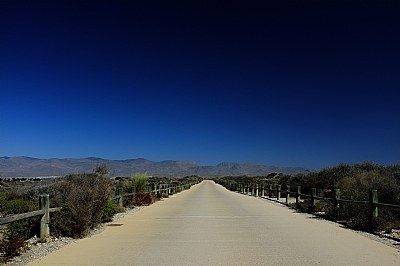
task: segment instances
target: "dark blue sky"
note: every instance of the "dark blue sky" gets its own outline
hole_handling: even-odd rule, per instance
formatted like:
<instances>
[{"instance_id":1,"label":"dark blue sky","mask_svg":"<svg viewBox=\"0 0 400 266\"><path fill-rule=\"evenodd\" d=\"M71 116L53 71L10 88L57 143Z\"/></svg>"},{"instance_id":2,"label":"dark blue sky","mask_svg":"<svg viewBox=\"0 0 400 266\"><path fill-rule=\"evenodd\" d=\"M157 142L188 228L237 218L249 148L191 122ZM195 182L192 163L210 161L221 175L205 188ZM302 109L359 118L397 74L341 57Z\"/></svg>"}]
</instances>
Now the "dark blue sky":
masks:
<instances>
[{"instance_id":1,"label":"dark blue sky","mask_svg":"<svg viewBox=\"0 0 400 266\"><path fill-rule=\"evenodd\" d=\"M400 163L400 30L400 6L394 1L243 1L160 1L6 1L0 0L0 156L23 155L42 158L75 158L95 156L111 159L122 159L142 157L156 161L170 159L196 162L203 165L212 165L224 161L248 162L275 165L317 168L369 160L386 164Z\"/></svg>"}]
</instances>

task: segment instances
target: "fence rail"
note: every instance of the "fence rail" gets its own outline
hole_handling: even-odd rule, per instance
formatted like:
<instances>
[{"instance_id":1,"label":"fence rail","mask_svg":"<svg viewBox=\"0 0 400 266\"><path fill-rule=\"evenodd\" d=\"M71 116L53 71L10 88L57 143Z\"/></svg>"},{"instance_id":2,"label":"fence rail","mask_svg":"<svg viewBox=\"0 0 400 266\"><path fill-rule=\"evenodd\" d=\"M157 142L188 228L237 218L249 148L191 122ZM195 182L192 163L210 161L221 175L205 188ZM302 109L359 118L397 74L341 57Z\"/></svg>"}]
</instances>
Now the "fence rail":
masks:
<instances>
[{"instance_id":1,"label":"fence rail","mask_svg":"<svg viewBox=\"0 0 400 266\"><path fill-rule=\"evenodd\" d=\"M185 190L190 188L194 183L172 184L167 183L165 184L160 184L152 183L150 184L149 184L145 192L152 194L159 194L161 198L162 197L166 197L170 195L176 194L177 192ZM124 198L131 197L129 198L134 199L136 192L134 191L135 192L124 193L122 187L116 188L115 195L110 198L122 207L123 203Z\"/></svg>"},{"instance_id":2,"label":"fence rail","mask_svg":"<svg viewBox=\"0 0 400 266\"><path fill-rule=\"evenodd\" d=\"M0 218L0 225L4 225L10 223L21 220L45 214L45 210L37 210L35 211L34 211L26 213L16 214L12 216L4 217ZM50 207L49 212L55 212L61 210L60 206L56 208L51 208Z\"/></svg>"},{"instance_id":3,"label":"fence rail","mask_svg":"<svg viewBox=\"0 0 400 266\"><path fill-rule=\"evenodd\" d=\"M0 218L0 225L3 225L18 221L29 218L41 215L43 215L40 222L40 238L43 239L50 235L50 231L49 227L50 217L50 212L55 212L61 210L61 208L59 207L53 208L49 208L49 195L47 194L43 194L39 196L39 204L40 210L38 210L26 213L16 214L11 216L5 217Z\"/></svg>"},{"instance_id":4,"label":"fence rail","mask_svg":"<svg viewBox=\"0 0 400 266\"><path fill-rule=\"evenodd\" d=\"M281 185L262 184L246 183L231 183L227 182L224 186L229 189L243 194L262 197L275 200L286 205L289 205L291 196L295 198L295 207L299 209L302 199L310 199L310 204L309 209L311 212L315 209L317 200L327 201L333 203L333 213L337 218L341 203L367 206L369 211L368 215L369 219L369 231L372 231L373 226L372 225L374 219L378 217L378 209L385 209L393 211L400 211L400 205L397 205L378 202L378 194L377 190L369 190L369 197L368 201L353 200L340 198L340 189L332 189L332 197L322 197L316 195L316 188L312 188L309 194L301 193L301 186L296 186L296 191L291 191L291 186L289 185L283 190ZM281 199L282 193L285 193L286 199L284 203Z\"/></svg>"},{"instance_id":5,"label":"fence rail","mask_svg":"<svg viewBox=\"0 0 400 266\"><path fill-rule=\"evenodd\" d=\"M59 211L62 209L61 207L49 208L49 194L43 194L39 196L39 206L40 210L33 211L25 213L16 214L11 216L4 217L0 217L0 225L5 225L14 222L33 217L42 215L40 223L40 238L43 239L50 235L49 222L50 224L50 213ZM162 197L163 196L171 195L177 193L177 191L182 191L191 187L195 183L185 183L181 184L172 186L171 184L156 184L152 190L149 186L146 192L154 194L160 193ZM111 200L116 200L121 207L123 204L123 199L126 197L134 197L136 192L127 193L123 193L122 189L120 188L116 190L117 195L111 197Z\"/></svg>"}]
</instances>

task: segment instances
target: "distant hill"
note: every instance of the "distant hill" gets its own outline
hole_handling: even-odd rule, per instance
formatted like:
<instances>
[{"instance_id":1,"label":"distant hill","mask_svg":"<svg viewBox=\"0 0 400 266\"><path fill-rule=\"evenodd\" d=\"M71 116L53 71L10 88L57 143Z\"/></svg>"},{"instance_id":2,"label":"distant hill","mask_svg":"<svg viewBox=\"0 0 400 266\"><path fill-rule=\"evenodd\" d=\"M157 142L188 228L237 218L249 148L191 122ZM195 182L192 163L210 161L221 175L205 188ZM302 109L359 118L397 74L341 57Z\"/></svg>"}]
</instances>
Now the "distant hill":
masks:
<instances>
[{"instance_id":1,"label":"distant hill","mask_svg":"<svg viewBox=\"0 0 400 266\"><path fill-rule=\"evenodd\" d=\"M262 175L267 175L270 173L277 173L292 174L309 172L307 169L299 167L286 167L236 163L230 162L224 162L214 166L200 166L195 163L169 160L158 162L147 160L142 158L122 160L110 160L93 157L78 159L40 159L21 156L19 157L0 157L0 177L21 177L56 176L63 176L67 174L76 173L91 172L97 165L104 164L109 168L112 176L130 176L134 173L140 173L145 172L150 175L157 176L177 176L198 175L204 177L225 176L230 175L234 176L243 175L253 176Z\"/></svg>"}]
</instances>

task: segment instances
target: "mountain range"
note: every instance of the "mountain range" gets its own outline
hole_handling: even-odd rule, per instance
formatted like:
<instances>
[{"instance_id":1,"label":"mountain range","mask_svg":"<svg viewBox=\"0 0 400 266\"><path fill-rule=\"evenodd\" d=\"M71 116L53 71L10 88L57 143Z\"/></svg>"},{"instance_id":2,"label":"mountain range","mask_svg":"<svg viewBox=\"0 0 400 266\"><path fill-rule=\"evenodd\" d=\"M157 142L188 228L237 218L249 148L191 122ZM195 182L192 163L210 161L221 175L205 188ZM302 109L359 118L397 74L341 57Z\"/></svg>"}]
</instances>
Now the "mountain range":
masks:
<instances>
[{"instance_id":1,"label":"mountain range","mask_svg":"<svg viewBox=\"0 0 400 266\"><path fill-rule=\"evenodd\" d=\"M306 169L301 167L293 167L271 166L244 163L224 162L214 166L201 166L192 162L185 162L168 160L157 162L141 158L122 160L111 160L94 157L75 159L71 158L63 159L51 158L53 159L41 159L23 156L16 157L0 157L0 177L29 177L62 176L74 173L92 172L95 167L99 165L106 165L110 172L111 176L130 176L135 173L146 173L153 176L181 176L196 175L204 177L249 175L247 176L264 176L273 173L293 174L310 172Z\"/></svg>"}]
</instances>

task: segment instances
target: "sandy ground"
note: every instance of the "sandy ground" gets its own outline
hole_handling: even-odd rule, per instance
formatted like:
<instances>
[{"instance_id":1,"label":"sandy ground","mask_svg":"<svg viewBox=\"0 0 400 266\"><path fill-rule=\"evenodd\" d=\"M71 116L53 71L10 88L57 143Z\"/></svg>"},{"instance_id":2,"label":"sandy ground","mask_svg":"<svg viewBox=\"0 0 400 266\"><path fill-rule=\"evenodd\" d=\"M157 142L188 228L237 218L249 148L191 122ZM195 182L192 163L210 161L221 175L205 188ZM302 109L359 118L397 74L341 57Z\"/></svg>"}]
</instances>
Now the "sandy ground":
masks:
<instances>
[{"instance_id":1,"label":"sandy ground","mask_svg":"<svg viewBox=\"0 0 400 266\"><path fill-rule=\"evenodd\" d=\"M292 265L400 265L400 251L394 248L373 240L332 223L297 213L287 208L262 199L230 192L211 181L205 181L174 197L161 201L138 212L126 216L101 233L90 238L76 241L28 265Z\"/></svg>"}]
</instances>

